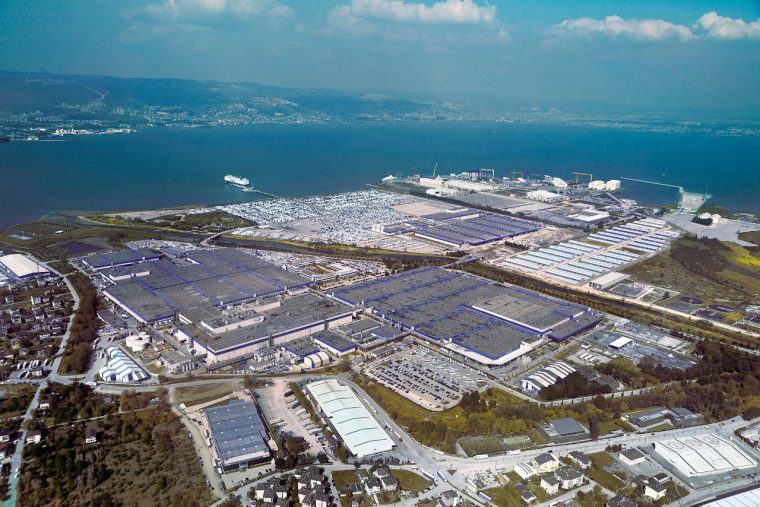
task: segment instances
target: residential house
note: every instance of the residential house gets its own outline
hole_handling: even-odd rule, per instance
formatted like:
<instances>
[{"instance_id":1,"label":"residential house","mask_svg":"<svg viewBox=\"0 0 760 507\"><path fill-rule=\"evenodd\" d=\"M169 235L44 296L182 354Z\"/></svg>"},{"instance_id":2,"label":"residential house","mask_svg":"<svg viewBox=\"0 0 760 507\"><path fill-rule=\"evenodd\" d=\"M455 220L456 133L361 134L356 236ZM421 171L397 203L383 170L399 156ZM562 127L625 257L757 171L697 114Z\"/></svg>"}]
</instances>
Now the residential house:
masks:
<instances>
[{"instance_id":1,"label":"residential house","mask_svg":"<svg viewBox=\"0 0 760 507\"><path fill-rule=\"evenodd\" d=\"M558 479L552 475L542 475L541 478L540 486L545 490L548 495L554 495L558 492L560 483Z\"/></svg>"},{"instance_id":2,"label":"residential house","mask_svg":"<svg viewBox=\"0 0 760 507\"><path fill-rule=\"evenodd\" d=\"M542 453L534 458L531 462L532 467L540 474L552 472L560 467L560 462L553 455L549 453Z\"/></svg>"},{"instance_id":3,"label":"residential house","mask_svg":"<svg viewBox=\"0 0 760 507\"><path fill-rule=\"evenodd\" d=\"M459 495L456 491L452 490L447 490L442 493L440 497L440 502L443 507L455 507L459 504L461 500Z\"/></svg>"},{"instance_id":4,"label":"residential house","mask_svg":"<svg viewBox=\"0 0 760 507\"><path fill-rule=\"evenodd\" d=\"M554 471L554 476L560 483L561 489L567 490L582 485L585 475L575 467L568 465L561 467Z\"/></svg>"}]
</instances>

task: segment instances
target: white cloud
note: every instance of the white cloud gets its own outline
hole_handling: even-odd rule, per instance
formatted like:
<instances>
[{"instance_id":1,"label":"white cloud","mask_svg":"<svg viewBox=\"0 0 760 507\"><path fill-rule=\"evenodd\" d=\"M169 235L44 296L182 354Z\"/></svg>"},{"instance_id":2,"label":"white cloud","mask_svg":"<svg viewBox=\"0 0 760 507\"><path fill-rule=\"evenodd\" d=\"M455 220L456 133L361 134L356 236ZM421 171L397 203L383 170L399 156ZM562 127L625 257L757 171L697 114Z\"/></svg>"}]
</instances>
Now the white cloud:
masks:
<instances>
[{"instance_id":1,"label":"white cloud","mask_svg":"<svg viewBox=\"0 0 760 507\"><path fill-rule=\"evenodd\" d=\"M682 40L690 40L695 38L689 27L662 20L652 19L624 19L619 16L612 15L602 19L595 19L587 17L565 20L554 27L563 32L588 36L599 35L616 38L627 38L645 41L658 41L670 38L676 38Z\"/></svg>"},{"instance_id":2,"label":"white cloud","mask_svg":"<svg viewBox=\"0 0 760 507\"><path fill-rule=\"evenodd\" d=\"M150 12L157 13L161 12L176 18L188 17L192 18L228 14L238 17L265 16L288 16L292 14L292 9L277 0L165 0L162 5L153 5L146 7Z\"/></svg>"},{"instance_id":3,"label":"white cloud","mask_svg":"<svg viewBox=\"0 0 760 507\"><path fill-rule=\"evenodd\" d=\"M399 22L432 24L437 23L466 24L493 24L496 19L496 7L490 5L480 6L472 0L444 0L428 5L421 3L409 3L402 0L352 0L350 4L338 6L331 11L331 17L387 20Z\"/></svg>"},{"instance_id":4,"label":"white cloud","mask_svg":"<svg viewBox=\"0 0 760 507\"><path fill-rule=\"evenodd\" d=\"M738 39L747 38L760 39L760 18L752 22L747 23L742 19L737 19L720 16L714 10L701 16L697 21L697 25L702 27L710 37L725 39Z\"/></svg>"}]
</instances>

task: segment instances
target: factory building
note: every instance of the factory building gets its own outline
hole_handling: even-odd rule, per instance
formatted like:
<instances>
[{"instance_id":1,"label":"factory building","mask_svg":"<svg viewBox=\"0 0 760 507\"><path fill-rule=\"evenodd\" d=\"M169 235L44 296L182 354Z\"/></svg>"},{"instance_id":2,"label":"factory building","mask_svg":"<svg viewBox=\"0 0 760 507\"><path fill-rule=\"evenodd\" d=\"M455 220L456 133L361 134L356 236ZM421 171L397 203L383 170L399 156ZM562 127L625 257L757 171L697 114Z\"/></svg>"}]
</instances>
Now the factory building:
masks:
<instances>
[{"instance_id":1,"label":"factory building","mask_svg":"<svg viewBox=\"0 0 760 507\"><path fill-rule=\"evenodd\" d=\"M8 254L0 257L0 267L14 278L19 280L40 277L48 276L52 274L50 270L44 266L38 261L32 257L19 254Z\"/></svg>"},{"instance_id":2,"label":"factory building","mask_svg":"<svg viewBox=\"0 0 760 507\"><path fill-rule=\"evenodd\" d=\"M315 334L314 339L315 343L329 352L338 357L348 354L356 350L356 343L334 332L326 331Z\"/></svg>"},{"instance_id":3,"label":"factory building","mask_svg":"<svg viewBox=\"0 0 760 507\"><path fill-rule=\"evenodd\" d=\"M182 339L189 340L196 354L205 358L207 363L224 362L250 355L261 348L284 344L292 340L310 336L316 333L351 323L356 310L309 293L283 299L261 311L260 318L251 325L217 333L209 330L199 321L179 327L178 333Z\"/></svg>"},{"instance_id":4,"label":"factory building","mask_svg":"<svg viewBox=\"0 0 760 507\"><path fill-rule=\"evenodd\" d=\"M518 287L501 285L476 276L436 267L426 267L368 281L330 291L328 295L344 303L364 307L366 312L386 322L386 326L370 331L377 336L392 333L398 335L408 332L427 339L485 365L494 366L502 365L533 350L550 339L561 341L597 324L602 319L587 308L551 298ZM387 332L379 333L384 328L389 328Z\"/></svg>"},{"instance_id":5,"label":"factory building","mask_svg":"<svg viewBox=\"0 0 760 507\"><path fill-rule=\"evenodd\" d=\"M97 271L110 268L132 265L141 262L158 260L162 255L146 248L140 248L138 249L126 249L121 251L117 251L101 253L94 253L82 258L81 260L83 264L92 269Z\"/></svg>"},{"instance_id":6,"label":"factory building","mask_svg":"<svg viewBox=\"0 0 760 507\"><path fill-rule=\"evenodd\" d=\"M253 402L236 399L225 405L205 409L205 415L208 421L211 434L211 440L223 470L228 471L240 469L244 470L253 465L268 461L271 456L267 427L257 407Z\"/></svg>"},{"instance_id":7,"label":"factory building","mask_svg":"<svg viewBox=\"0 0 760 507\"><path fill-rule=\"evenodd\" d=\"M350 387L342 384L337 379L328 379L307 384L305 390L317 409L331 429L341 440L350 453L359 459L369 456L392 450L396 445L370 412L359 399Z\"/></svg>"},{"instance_id":8,"label":"factory building","mask_svg":"<svg viewBox=\"0 0 760 507\"><path fill-rule=\"evenodd\" d=\"M665 439L653 443L654 452L678 471L682 477L688 478L730 473L745 469L756 467L757 463L753 457L734 443L715 434L702 433L694 436Z\"/></svg>"}]
</instances>

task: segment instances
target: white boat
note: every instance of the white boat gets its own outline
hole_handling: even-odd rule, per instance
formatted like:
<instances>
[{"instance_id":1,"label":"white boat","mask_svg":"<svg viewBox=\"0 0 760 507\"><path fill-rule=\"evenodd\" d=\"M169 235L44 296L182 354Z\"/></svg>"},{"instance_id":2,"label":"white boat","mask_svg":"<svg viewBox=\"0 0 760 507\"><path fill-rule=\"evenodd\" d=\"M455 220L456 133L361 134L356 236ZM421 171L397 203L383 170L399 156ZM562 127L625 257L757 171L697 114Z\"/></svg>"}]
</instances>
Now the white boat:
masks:
<instances>
[{"instance_id":1,"label":"white boat","mask_svg":"<svg viewBox=\"0 0 760 507\"><path fill-rule=\"evenodd\" d=\"M224 181L236 187L241 188L246 188L250 185L250 181L246 178L232 175L229 174L224 177Z\"/></svg>"}]
</instances>

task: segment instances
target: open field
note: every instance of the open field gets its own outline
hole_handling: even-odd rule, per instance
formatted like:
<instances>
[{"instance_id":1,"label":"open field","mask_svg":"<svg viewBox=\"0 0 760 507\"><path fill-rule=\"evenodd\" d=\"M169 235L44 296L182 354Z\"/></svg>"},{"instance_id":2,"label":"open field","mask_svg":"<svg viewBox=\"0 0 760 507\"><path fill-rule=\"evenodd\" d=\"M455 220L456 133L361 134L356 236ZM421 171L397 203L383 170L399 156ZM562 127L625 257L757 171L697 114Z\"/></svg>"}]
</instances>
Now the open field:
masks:
<instances>
[{"instance_id":1,"label":"open field","mask_svg":"<svg viewBox=\"0 0 760 507\"><path fill-rule=\"evenodd\" d=\"M700 298L707 304L721 304L736 308L757 301L760 296L760 255L733 243L723 243L716 240L700 240L686 237L676 240L670 249L642 262L633 265L623 270L638 280L677 291L684 295Z\"/></svg>"},{"instance_id":2,"label":"open field","mask_svg":"<svg viewBox=\"0 0 760 507\"><path fill-rule=\"evenodd\" d=\"M171 210L170 214L158 214L158 216L146 215L146 219L139 217L137 213L110 214L98 214L86 215L85 219L104 224L126 226L153 225L158 227L182 231L188 231L206 233L215 233L230 229L250 226L256 223L219 210L214 210L202 213L184 213Z\"/></svg>"},{"instance_id":3,"label":"open field","mask_svg":"<svg viewBox=\"0 0 760 507\"><path fill-rule=\"evenodd\" d=\"M179 387L175 389L174 398L174 403L179 404L184 403L187 407L209 402L225 396L241 388L240 382L231 382L229 383L211 384L187 387Z\"/></svg>"},{"instance_id":4,"label":"open field","mask_svg":"<svg viewBox=\"0 0 760 507\"><path fill-rule=\"evenodd\" d=\"M164 230L154 226L129 226L107 225L95 223L86 223L71 217L53 215L46 220L11 226L0 233L0 245L9 245L18 251L31 254L44 261L85 254L93 251L122 248L129 241L148 239L172 239L182 241L198 241L203 237L194 233Z\"/></svg>"},{"instance_id":5,"label":"open field","mask_svg":"<svg viewBox=\"0 0 760 507\"><path fill-rule=\"evenodd\" d=\"M392 469L391 474L399 480L399 484L402 491L408 491L414 493L421 491L430 486L432 483L420 475L408 470L398 469Z\"/></svg>"},{"instance_id":6,"label":"open field","mask_svg":"<svg viewBox=\"0 0 760 507\"><path fill-rule=\"evenodd\" d=\"M745 232L739 233L739 238L744 241L746 241L754 244L760 246L760 231L749 231Z\"/></svg>"}]
</instances>

